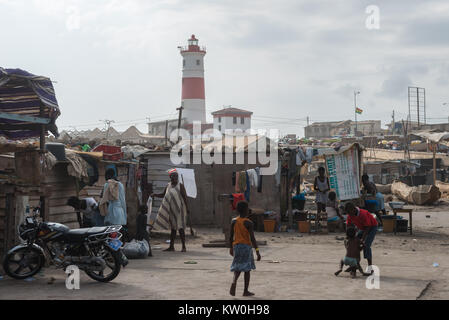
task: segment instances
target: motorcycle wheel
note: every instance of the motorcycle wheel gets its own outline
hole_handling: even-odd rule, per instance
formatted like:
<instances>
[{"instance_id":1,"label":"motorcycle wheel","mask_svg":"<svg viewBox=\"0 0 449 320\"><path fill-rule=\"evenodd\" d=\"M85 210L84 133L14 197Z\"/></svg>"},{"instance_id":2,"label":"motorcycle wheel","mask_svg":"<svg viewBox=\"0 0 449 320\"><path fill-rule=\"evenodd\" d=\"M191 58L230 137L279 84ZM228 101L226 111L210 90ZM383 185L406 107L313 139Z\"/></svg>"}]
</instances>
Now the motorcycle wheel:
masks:
<instances>
[{"instance_id":1,"label":"motorcycle wheel","mask_svg":"<svg viewBox=\"0 0 449 320\"><path fill-rule=\"evenodd\" d=\"M119 273L121 269L121 260L119 251L115 251L108 246L104 245L97 256L102 258L106 261L106 266L105 270L101 271L95 271L85 270L86 274L93 279L100 282L108 282L116 278ZM108 268L112 271L105 276L105 272Z\"/></svg>"},{"instance_id":2,"label":"motorcycle wheel","mask_svg":"<svg viewBox=\"0 0 449 320\"><path fill-rule=\"evenodd\" d=\"M4 259L3 264L3 269L7 275L13 278L22 280L32 276L38 273L41 269L44 263L44 258L42 254L38 249L31 247L24 247L16 250L7 254ZM27 270L29 272L22 272Z\"/></svg>"}]
</instances>

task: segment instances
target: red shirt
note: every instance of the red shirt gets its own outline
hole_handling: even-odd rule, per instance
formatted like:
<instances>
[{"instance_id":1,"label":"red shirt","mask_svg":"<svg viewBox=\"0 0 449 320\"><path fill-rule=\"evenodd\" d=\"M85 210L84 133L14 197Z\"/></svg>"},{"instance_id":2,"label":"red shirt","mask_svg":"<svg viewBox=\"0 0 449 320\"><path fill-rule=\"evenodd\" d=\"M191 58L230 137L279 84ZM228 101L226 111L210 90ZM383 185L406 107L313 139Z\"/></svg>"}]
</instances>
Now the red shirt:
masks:
<instances>
[{"instance_id":1,"label":"red shirt","mask_svg":"<svg viewBox=\"0 0 449 320\"><path fill-rule=\"evenodd\" d=\"M373 216L373 215L366 210L358 208L357 209L358 213L356 216L352 216L348 215L347 218L347 225L353 224L360 230L364 230L367 228L378 225L377 221Z\"/></svg>"},{"instance_id":2,"label":"red shirt","mask_svg":"<svg viewBox=\"0 0 449 320\"><path fill-rule=\"evenodd\" d=\"M233 193L232 196L233 196L232 209L234 212L236 209L238 201L239 202L245 200L244 194L242 193Z\"/></svg>"}]
</instances>

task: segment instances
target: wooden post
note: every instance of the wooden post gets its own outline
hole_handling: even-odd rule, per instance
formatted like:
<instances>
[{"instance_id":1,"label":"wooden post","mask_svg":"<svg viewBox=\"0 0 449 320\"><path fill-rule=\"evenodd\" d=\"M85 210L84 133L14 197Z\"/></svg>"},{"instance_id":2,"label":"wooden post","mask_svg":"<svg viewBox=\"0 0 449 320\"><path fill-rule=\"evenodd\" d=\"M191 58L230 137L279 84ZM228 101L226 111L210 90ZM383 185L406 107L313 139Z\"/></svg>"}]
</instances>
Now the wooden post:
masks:
<instances>
[{"instance_id":1,"label":"wooden post","mask_svg":"<svg viewBox=\"0 0 449 320\"><path fill-rule=\"evenodd\" d=\"M3 253L6 253L14 244L15 226L14 228L15 222L15 198L13 193L7 193L5 199L5 228L4 233L5 239L4 244Z\"/></svg>"},{"instance_id":2,"label":"wooden post","mask_svg":"<svg viewBox=\"0 0 449 320\"><path fill-rule=\"evenodd\" d=\"M291 189L289 184L288 191L288 206L289 224L289 228L292 229L293 227L293 219L292 206L292 202Z\"/></svg>"},{"instance_id":3,"label":"wooden post","mask_svg":"<svg viewBox=\"0 0 449 320\"><path fill-rule=\"evenodd\" d=\"M175 109L179 111L178 124L178 133L177 142L179 142L181 140L179 135L180 133L181 122L182 116L182 110L184 109L182 106L178 108L177 109Z\"/></svg>"},{"instance_id":4,"label":"wooden post","mask_svg":"<svg viewBox=\"0 0 449 320\"><path fill-rule=\"evenodd\" d=\"M41 151L45 150L45 133L46 127L43 123L40 127L40 149ZM40 106L40 112L39 114L42 119L44 116L44 106Z\"/></svg>"},{"instance_id":5,"label":"wooden post","mask_svg":"<svg viewBox=\"0 0 449 320\"><path fill-rule=\"evenodd\" d=\"M169 145L168 144L168 120L166 120L165 129L165 146Z\"/></svg>"},{"instance_id":6,"label":"wooden post","mask_svg":"<svg viewBox=\"0 0 449 320\"><path fill-rule=\"evenodd\" d=\"M437 145L436 143L432 143L433 155L433 185L436 186L436 149Z\"/></svg>"},{"instance_id":7,"label":"wooden post","mask_svg":"<svg viewBox=\"0 0 449 320\"><path fill-rule=\"evenodd\" d=\"M18 226L24 219L26 208L29 204L29 196L27 195L19 195L15 197L16 201L16 204L14 216L12 218L13 223L14 231L13 231L15 235L12 239L15 243L19 243L20 241L19 237L16 231ZM30 207L30 211L31 213L31 209Z\"/></svg>"}]
</instances>

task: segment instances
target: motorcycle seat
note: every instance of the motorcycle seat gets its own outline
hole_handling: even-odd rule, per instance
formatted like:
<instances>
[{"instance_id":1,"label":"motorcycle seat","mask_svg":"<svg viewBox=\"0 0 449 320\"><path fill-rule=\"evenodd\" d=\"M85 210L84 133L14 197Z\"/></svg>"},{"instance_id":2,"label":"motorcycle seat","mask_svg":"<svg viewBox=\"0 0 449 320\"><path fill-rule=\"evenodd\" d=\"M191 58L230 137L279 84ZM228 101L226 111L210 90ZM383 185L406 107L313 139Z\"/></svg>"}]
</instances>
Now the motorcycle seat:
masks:
<instances>
[{"instance_id":1,"label":"motorcycle seat","mask_svg":"<svg viewBox=\"0 0 449 320\"><path fill-rule=\"evenodd\" d=\"M75 229L69 230L66 234L66 236L71 239L81 239L91 235L97 234L105 232L108 228L109 227L93 227L89 228Z\"/></svg>"}]
</instances>

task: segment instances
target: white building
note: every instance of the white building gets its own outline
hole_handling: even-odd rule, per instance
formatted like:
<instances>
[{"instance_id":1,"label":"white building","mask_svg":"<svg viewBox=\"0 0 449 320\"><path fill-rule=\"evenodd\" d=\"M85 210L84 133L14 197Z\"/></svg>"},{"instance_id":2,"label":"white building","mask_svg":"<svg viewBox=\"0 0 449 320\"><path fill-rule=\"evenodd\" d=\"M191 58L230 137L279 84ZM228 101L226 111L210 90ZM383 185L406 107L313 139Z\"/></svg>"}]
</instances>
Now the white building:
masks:
<instances>
[{"instance_id":1,"label":"white building","mask_svg":"<svg viewBox=\"0 0 449 320\"><path fill-rule=\"evenodd\" d=\"M219 131L223 134L226 133L226 130L233 130L233 131L237 129L242 130L246 130L251 129L251 117L253 112L246 111L241 109L231 107L227 108L213 112L212 113L214 121L213 125L214 129Z\"/></svg>"}]
</instances>

